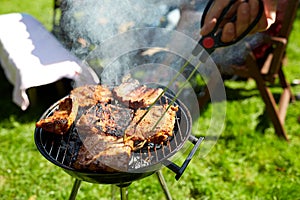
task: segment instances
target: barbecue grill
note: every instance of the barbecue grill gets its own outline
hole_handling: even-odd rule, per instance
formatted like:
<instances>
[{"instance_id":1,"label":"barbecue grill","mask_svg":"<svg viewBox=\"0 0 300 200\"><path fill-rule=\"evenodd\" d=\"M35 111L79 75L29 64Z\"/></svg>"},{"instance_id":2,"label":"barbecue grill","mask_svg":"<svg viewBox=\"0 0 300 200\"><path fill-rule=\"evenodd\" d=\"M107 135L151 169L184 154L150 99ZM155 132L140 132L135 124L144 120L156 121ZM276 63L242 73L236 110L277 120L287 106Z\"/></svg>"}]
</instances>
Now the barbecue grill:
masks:
<instances>
[{"instance_id":1,"label":"barbecue grill","mask_svg":"<svg viewBox=\"0 0 300 200\"><path fill-rule=\"evenodd\" d=\"M34 137L36 145L41 154L49 161L63 169L68 174L75 178L75 182L69 199L75 199L78 190L81 182L84 181L92 183L116 185L120 187L121 199L126 199L125 190L132 182L146 177L156 173L168 199L171 199L163 177L160 170L164 165L175 173L175 177L177 180L181 177L196 151L204 138L197 138L191 134L192 119L188 110L179 100L176 100L174 104L177 105L179 109L176 114L175 126L173 136L163 143L158 145L150 143L145 146L144 147L133 152L130 161L128 171L124 172L95 172L75 169L71 166L76 159L79 149L82 144L80 137L73 124L67 134L61 135L50 133L40 128L35 128L35 132ZM184 144L189 140L194 146L181 166L179 166L173 162L176 153L183 148ZM50 107L40 118L43 119L51 116L58 107L58 102ZM175 97L169 93L165 93L157 103L161 104L165 102L169 102Z\"/></svg>"}]
</instances>

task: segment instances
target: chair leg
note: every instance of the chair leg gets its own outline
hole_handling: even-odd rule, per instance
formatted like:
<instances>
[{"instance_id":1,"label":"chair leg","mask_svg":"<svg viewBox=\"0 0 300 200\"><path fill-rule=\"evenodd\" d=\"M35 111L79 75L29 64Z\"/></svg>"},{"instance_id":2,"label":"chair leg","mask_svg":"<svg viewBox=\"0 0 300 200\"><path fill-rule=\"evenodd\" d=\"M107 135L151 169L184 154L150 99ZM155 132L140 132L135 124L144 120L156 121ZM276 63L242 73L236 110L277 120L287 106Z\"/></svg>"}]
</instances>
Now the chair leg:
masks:
<instances>
[{"instance_id":1,"label":"chair leg","mask_svg":"<svg viewBox=\"0 0 300 200\"><path fill-rule=\"evenodd\" d=\"M252 67L248 67L248 72L249 74L256 82L257 87L265 104L266 108L266 110L273 124L275 131L275 132L278 136L284 138L288 142L288 138L284 128L284 118L280 117L279 108L277 104L273 95L268 87L267 88L266 82L261 74L260 68L257 65L254 55L250 55L249 57L248 55L246 62ZM282 82L286 80L284 79L281 80L282 87L284 87L284 84L288 84L286 82Z\"/></svg>"},{"instance_id":2,"label":"chair leg","mask_svg":"<svg viewBox=\"0 0 300 200\"><path fill-rule=\"evenodd\" d=\"M283 124L284 124L285 119L288 106L290 102L291 96L292 96L290 90L289 92L288 88L285 88L282 93L279 101L279 117Z\"/></svg>"},{"instance_id":3,"label":"chair leg","mask_svg":"<svg viewBox=\"0 0 300 200\"><path fill-rule=\"evenodd\" d=\"M280 115L279 110L277 106L276 102L273 95L270 90L267 86L261 75L260 75L258 69L256 73L255 71L255 76L253 76L256 82L258 88L263 100L265 103L266 109L269 116L270 117L274 127L276 134L281 137L288 141L289 140L285 130L284 127L284 121ZM253 65L252 70L255 70L256 67L254 66Z\"/></svg>"},{"instance_id":4,"label":"chair leg","mask_svg":"<svg viewBox=\"0 0 300 200\"><path fill-rule=\"evenodd\" d=\"M274 99L273 95L267 87L260 87L260 90L259 88L262 97L265 103L266 107L266 109L272 121L276 134L281 137L288 141L288 138L286 132L284 128L284 124L280 117L279 118L280 114L278 108L277 110L277 105Z\"/></svg>"},{"instance_id":5,"label":"chair leg","mask_svg":"<svg viewBox=\"0 0 300 200\"><path fill-rule=\"evenodd\" d=\"M288 82L286 79L283 71L281 67L278 73L278 75L280 82L280 83L283 89L287 91L288 92L290 97L289 100L292 102L296 101L296 99L295 95L293 95L290 84Z\"/></svg>"},{"instance_id":6,"label":"chair leg","mask_svg":"<svg viewBox=\"0 0 300 200\"><path fill-rule=\"evenodd\" d=\"M279 105L279 111L280 117L283 122L285 121L286 113L289 103L292 102L296 101L296 99L292 92L290 85L287 81L283 72L282 68L281 68L278 73L279 78L281 86L282 86L283 90L283 92L280 98Z\"/></svg>"}]
</instances>

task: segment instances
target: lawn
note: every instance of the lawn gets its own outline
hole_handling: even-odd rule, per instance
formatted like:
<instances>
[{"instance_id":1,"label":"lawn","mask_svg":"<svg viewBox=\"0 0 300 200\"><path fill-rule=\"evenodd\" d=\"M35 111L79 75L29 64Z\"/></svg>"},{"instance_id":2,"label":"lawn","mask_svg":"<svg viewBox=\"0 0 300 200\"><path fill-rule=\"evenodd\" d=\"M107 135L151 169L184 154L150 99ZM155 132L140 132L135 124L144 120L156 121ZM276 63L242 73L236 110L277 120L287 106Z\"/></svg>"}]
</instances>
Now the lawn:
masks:
<instances>
[{"instance_id":1,"label":"lawn","mask_svg":"<svg viewBox=\"0 0 300 200\"><path fill-rule=\"evenodd\" d=\"M264 105L253 81L244 82L230 81L225 82L227 94L227 110L224 130L217 143L209 154L204 158L195 156L179 181L175 180L173 172L166 168L162 170L173 198L180 200L194 199L199 200L229 200L233 199L246 200L300 200L300 124L296 121L300 115L300 101L294 102L288 108L285 126L290 139L289 143L277 137L271 124L267 120L263 130L255 128L261 121L264 109ZM67 199L71 191L74 179L67 174L61 169L48 162L37 150L33 138L35 122L44 111L55 100L43 97L38 98L46 103L42 106L33 106L24 112L11 101L12 93L12 87L6 79L1 68L0 75L1 110L0 116L0 200L40 200ZM26 12L38 18L50 31L52 19L52 1L38 0L34 1L24 0L0 0L0 13L19 12ZM289 81L300 78L300 55L300 11L298 14L290 40L288 48L288 62L284 69ZM133 182L129 188L129 199L164 199L164 195L155 176L150 176L139 181ZM110 199L111 193L111 186L83 182L76 199ZM202 124L207 124L210 120L211 107L209 105L198 121ZM292 86L293 93L300 93L300 86ZM46 85L43 89L53 89ZM279 91L275 84L274 91Z\"/></svg>"}]
</instances>

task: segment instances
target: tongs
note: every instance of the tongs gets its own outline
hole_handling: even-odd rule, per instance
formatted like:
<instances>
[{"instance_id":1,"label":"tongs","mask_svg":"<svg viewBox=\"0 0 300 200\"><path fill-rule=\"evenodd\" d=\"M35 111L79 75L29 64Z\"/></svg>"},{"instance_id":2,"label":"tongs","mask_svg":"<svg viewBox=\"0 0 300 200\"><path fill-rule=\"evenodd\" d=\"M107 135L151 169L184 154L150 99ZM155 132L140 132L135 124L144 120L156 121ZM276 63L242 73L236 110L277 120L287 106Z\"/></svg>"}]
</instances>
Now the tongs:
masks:
<instances>
[{"instance_id":1,"label":"tongs","mask_svg":"<svg viewBox=\"0 0 300 200\"><path fill-rule=\"evenodd\" d=\"M208 55L212 54L216 48L218 48L232 45L236 43L242 39L250 33L252 29L256 26L262 16L262 15L264 11L264 6L262 0L258 0L259 4L259 7L258 12L256 17L242 34L241 34L235 39L230 42L222 42L221 37L223 32L221 28L220 30L220 25L223 23L226 16L229 12L230 10L238 0L230 0L229 4L223 9L220 15L214 28L211 32L204 36L198 41L198 45L196 46L192 52L193 56L198 56L201 52L200 58L199 58L201 62L205 62L207 56L202 57L204 56L203 52L206 51ZM209 0L209 1L204 10L201 20L201 28L203 27L205 20L206 16L214 1L215 0ZM236 12L231 18L229 21L231 22L235 22L237 18ZM243 1L248 3L248 0Z\"/></svg>"},{"instance_id":2,"label":"tongs","mask_svg":"<svg viewBox=\"0 0 300 200\"><path fill-rule=\"evenodd\" d=\"M264 6L262 0L258 0L259 6L258 13L256 17L246 30L235 39L230 42L222 42L221 37L223 32L221 26L230 10L233 8L234 4L240 0L231 0L228 4L222 11L213 30L205 36L202 36L195 48L193 49L191 57L187 60L185 64L181 67L179 71L172 79L164 89L160 96L159 95L153 104L152 104L141 118L137 123L141 122L142 120L147 114L152 107L158 102L161 97L171 86L178 77L190 63L190 62L194 57L199 56L199 63L195 66L193 71L191 72L189 76L181 86L178 91L174 96L168 107L166 109L163 114L153 127L152 131L154 130L170 107L175 102L182 91L185 87L185 86L193 76L198 69L202 63L205 63L207 59L214 51L217 48L228 46L236 43L242 39L250 33L252 29L256 26L260 19L264 11ZM209 0L204 10L201 21L201 28L203 27L206 16L209 10L213 4L214 0ZM229 21L235 22L237 18L236 12L231 17ZM248 3L248 0L243 1Z\"/></svg>"},{"instance_id":3,"label":"tongs","mask_svg":"<svg viewBox=\"0 0 300 200\"><path fill-rule=\"evenodd\" d=\"M232 7L238 0L230 0L229 4L224 8L213 30L208 34L202 37L198 42L195 48L193 49L192 54L189 58L172 79L164 89L163 91L156 99L136 124L136 126L140 123L150 110L159 100L162 96L171 86L174 82L195 57L199 56L199 62L194 68L187 79L183 83L168 105L165 111L152 128L152 132L157 126L167 112L169 108L173 105L185 87L185 86L193 76L199 68L201 64L206 62L207 58L213 53L216 48L228 46L236 43L249 34L252 29L253 29L260 19L262 15L263 11L263 5L262 0L258 0L259 4L259 8L257 16L254 20L244 32L231 42L222 42L221 39L222 33L222 29L220 29L221 24ZM180 178L183 173L205 137L200 137L198 138L191 134L190 134L188 140L195 145L194 146L188 156L188 157L180 167L174 163L167 160L163 161L163 164L176 173L176 181ZM205 8L201 21L201 28L203 27L206 16L214 1L215 0L209 0L209 1ZM237 18L236 13L229 21L234 22ZM138 148L140 148L146 143L144 143Z\"/></svg>"}]
</instances>

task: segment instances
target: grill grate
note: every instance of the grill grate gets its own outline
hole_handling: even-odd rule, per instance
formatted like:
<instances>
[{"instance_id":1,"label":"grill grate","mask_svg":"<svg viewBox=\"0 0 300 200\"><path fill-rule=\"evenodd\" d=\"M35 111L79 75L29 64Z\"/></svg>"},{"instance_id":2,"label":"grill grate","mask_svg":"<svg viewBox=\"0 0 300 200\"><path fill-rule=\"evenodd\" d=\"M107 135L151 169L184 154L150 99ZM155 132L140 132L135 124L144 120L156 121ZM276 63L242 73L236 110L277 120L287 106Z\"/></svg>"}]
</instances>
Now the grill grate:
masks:
<instances>
[{"instance_id":1,"label":"grill grate","mask_svg":"<svg viewBox=\"0 0 300 200\"><path fill-rule=\"evenodd\" d=\"M149 143L142 148L132 153L132 156L129 163L129 172L135 172L142 171L146 169L152 170L156 170L155 167L160 167L163 163L163 161L174 155L183 145L189 137L191 130L191 118L188 111L185 106L176 101L174 104L180 109L176 112L174 131L173 136L171 137L165 142L161 144L157 144ZM77 155L82 143L76 128L73 126L68 133L61 135L49 133L40 128L36 128L36 136L35 138L37 146L43 156L51 162L65 169L76 171L72 166L77 157ZM54 111L58 108L58 102L48 109L41 118L45 118L52 115ZM163 104L169 102L173 97L169 95L165 94L159 102L159 104Z\"/></svg>"}]
</instances>

